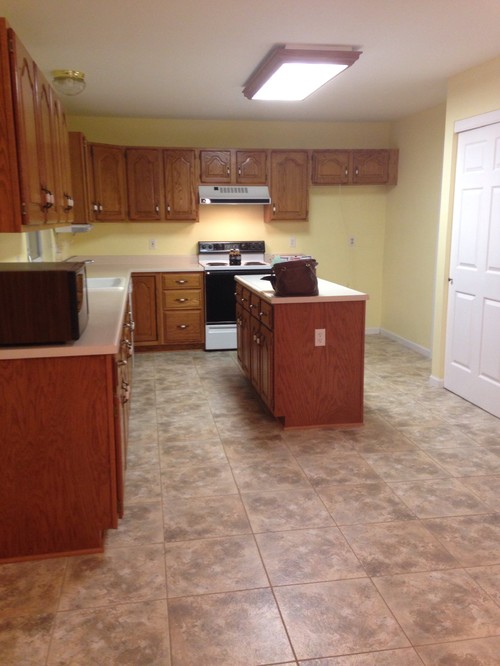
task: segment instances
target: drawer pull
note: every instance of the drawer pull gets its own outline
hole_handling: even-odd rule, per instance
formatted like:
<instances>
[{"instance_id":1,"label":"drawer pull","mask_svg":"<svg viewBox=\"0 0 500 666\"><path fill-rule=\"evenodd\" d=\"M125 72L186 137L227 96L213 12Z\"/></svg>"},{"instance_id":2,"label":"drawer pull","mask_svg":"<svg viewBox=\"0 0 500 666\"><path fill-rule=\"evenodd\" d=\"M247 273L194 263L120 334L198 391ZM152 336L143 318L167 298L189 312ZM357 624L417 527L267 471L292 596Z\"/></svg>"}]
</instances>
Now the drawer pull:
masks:
<instances>
[{"instance_id":1,"label":"drawer pull","mask_svg":"<svg viewBox=\"0 0 500 666\"><path fill-rule=\"evenodd\" d=\"M184 279L183 279L176 280L176 283L179 284L186 284L187 282L188 281Z\"/></svg>"},{"instance_id":2,"label":"drawer pull","mask_svg":"<svg viewBox=\"0 0 500 666\"><path fill-rule=\"evenodd\" d=\"M177 298L176 301L182 303L186 302L190 299L186 298Z\"/></svg>"},{"instance_id":3,"label":"drawer pull","mask_svg":"<svg viewBox=\"0 0 500 666\"><path fill-rule=\"evenodd\" d=\"M177 326L179 327L178 328L182 330L184 330L188 328L190 326L186 324L181 324Z\"/></svg>"}]
</instances>

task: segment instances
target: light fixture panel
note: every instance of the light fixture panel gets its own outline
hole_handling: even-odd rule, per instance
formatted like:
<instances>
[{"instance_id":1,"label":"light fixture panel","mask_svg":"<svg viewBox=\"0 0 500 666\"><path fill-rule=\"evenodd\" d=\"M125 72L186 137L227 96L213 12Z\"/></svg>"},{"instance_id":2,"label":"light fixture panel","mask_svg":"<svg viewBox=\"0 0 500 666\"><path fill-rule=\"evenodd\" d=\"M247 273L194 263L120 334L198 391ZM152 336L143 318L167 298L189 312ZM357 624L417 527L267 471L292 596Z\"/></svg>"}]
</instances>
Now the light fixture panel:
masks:
<instances>
[{"instance_id":1,"label":"light fixture panel","mask_svg":"<svg viewBox=\"0 0 500 666\"><path fill-rule=\"evenodd\" d=\"M358 60L361 52L348 47L284 45L275 47L247 81L243 90L243 95L249 99L296 101L302 100Z\"/></svg>"}]
</instances>

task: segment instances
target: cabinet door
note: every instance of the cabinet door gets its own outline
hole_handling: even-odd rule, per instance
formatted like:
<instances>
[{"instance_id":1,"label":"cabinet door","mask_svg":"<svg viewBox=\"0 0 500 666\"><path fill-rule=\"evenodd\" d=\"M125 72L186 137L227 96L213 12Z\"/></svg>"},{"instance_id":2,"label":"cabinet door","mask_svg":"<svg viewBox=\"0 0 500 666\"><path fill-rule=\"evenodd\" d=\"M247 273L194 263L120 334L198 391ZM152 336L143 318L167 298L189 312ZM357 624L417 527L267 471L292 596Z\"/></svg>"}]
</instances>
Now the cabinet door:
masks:
<instances>
[{"instance_id":1,"label":"cabinet door","mask_svg":"<svg viewBox=\"0 0 500 666\"><path fill-rule=\"evenodd\" d=\"M160 307L158 301L158 287L159 275L152 273L145 274L135 274L132 276L133 286L132 294L133 300L133 311L135 326L134 336L136 345L152 345L160 343L160 331L158 322Z\"/></svg>"},{"instance_id":2,"label":"cabinet door","mask_svg":"<svg viewBox=\"0 0 500 666\"><path fill-rule=\"evenodd\" d=\"M379 150L352 150L352 182L355 184L387 184L389 177L389 164L390 150L377 149Z\"/></svg>"},{"instance_id":3,"label":"cabinet door","mask_svg":"<svg viewBox=\"0 0 500 666\"><path fill-rule=\"evenodd\" d=\"M136 148L126 148L126 154L128 209L128 219L133 220L156 221L162 219L161 172L162 168L161 159L161 150L153 148L148 149Z\"/></svg>"},{"instance_id":4,"label":"cabinet door","mask_svg":"<svg viewBox=\"0 0 500 666\"><path fill-rule=\"evenodd\" d=\"M88 223L94 219L94 212L91 202L93 200L92 189L91 161L89 157L89 151L86 139L82 133L78 132L69 132L69 149L71 173L72 185L72 192L74 196L74 206L73 215L75 223Z\"/></svg>"},{"instance_id":5,"label":"cabinet door","mask_svg":"<svg viewBox=\"0 0 500 666\"><path fill-rule=\"evenodd\" d=\"M45 222L54 223L59 221L59 202L55 200L58 195L57 173L54 155L54 119L52 91L47 81L37 72L37 108L39 128L39 157L42 191L46 196L45 211Z\"/></svg>"},{"instance_id":6,"label":"cabinet door","mask_svg":"<svg viewBox=\"0 0 500 666\"><path fill-rule=\"evenodd\" d=\"M273 369L273 332L261 324L259 336L260 360L260 396L265 403L272 411L273 407L274 381L273 378L274 367Z\"/></svg>"},{"instance_id":7,"label":"cabinet door","mask_svg":"<svg viewBox=\"0 0 500 666\"><path fill-rule=\"evenodd\" d=\"M253 151L235 150L236 176L236 182L243 184L265 184L267 181L267 151L261 150L257 151Z\"/></svg>"},{"instance_id":8,"label":"cabinet door","mask_svg":"<svg viewBox=\"0 0 500 666\"><path fill-rule=\"evenodd\" d=\"M22 225L36 225L45 223L45 200L41 188L41 177L37 143L36 94L36 65L13 31L9 29L8 34L12 46L11 57L11 72L12 79L15 83L14 102L14 110L21 196Z\"/></svg>"},{"instance_id":9,"label":"cabinet door","mask_svg":"<svg viewBox=\"0 0 500 666\"><path fill-rule=\"evenodd\" d=\"M272 204L265 207L266 221L285 220L307 220L308 212L308 151L271 151L270 186Z\"/></svg>"},{"instance_id":10,"label":"cabinet door","mask_svg":"<svg viewBox=\"0 0 500 666\"><path fill-rule=\"evenodd\" d=\"M351 151L347 150L318 150L312 152L312 169L311 180L313 185L320 185L347 184L349 181L350 155Z\"/></svg>"},{"instance_id":11,"label":"cabinet door","mask_svg":"<svg viewBox=\"0 0 500 666\"><path fill-rule=\"evenodd\" d=\"M231 182L231 150L200 150L200 182L205 183L213 183L218 184Z\"/></svg>"},{"instance_id":12,"label":"cabinet door","mask_svg":"<svg viewBox=\"0 0 500 666\"><path fill-rule=\"evenodd\" d=\"M93 176L93 193L97 207L95 214L96 221L124 221L127 217L126 174L124 149L118 146L92 144L90 148L91 152Z\"/></svg>"},{"instance_id":13,"label":"cabinet door","mask_svg":"<svg viewBox=\"0 0 500 666\"><path fill-rule=\"evenodd\" d=\"M250 371L250 315L248 311L244 309L240 303L236 303L237 344L237 357L243 371L248 375Z\"/></svg>"},{"instance_id":14,"label":"cabinet door","mask_svg":"<svg viewBox=\"0 0 500 666\"><path fill-rule=\"evenodd\" d=\"M164 150L165 196L165 219L170 220L198 220L198 209L196 191L196 161L195 150L186 149L182 150Z\"/></svg>"},{"instance_id":15,"label":"cabinet door","mask_svg":"<svg viewBox=\"0 0 500 666\"><path fill-rule=\"evenodd\" d=\"M52 93L52 118L53 152L56 174L55 199L55 204L57 211L57 217L60 222L71 223L74 218L74 199L72 193L71 168L69 152L69 135L66 118L60 100Z\"/></svg>"}]
</instances>

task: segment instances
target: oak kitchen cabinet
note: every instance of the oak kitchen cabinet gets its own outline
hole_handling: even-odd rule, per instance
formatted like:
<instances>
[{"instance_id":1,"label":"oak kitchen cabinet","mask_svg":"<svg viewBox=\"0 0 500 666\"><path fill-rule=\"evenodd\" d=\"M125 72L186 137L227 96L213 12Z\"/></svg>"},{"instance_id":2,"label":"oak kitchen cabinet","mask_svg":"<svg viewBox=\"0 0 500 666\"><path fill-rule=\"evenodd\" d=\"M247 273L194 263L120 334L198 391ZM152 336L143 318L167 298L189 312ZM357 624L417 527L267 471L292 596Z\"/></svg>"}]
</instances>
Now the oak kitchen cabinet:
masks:
<instances>
[{"instance_id":1,"label":"oak kitchen cabinet","mask_svg":"<svg viewBox=\"0 0 500 666\"><path fill-rule=\"evenodd\" d=\"M265 207L265 221L292 220L308 220L308 214L309 154L307 150L272 150L270 154L270 175L269 184L272 203Z\"/></svg>"},{"instance_id":2,"label":"oak kitchen cabinet","mask_svg":"<svg viewBox=\"0 0 500 666\"><path fill-rule=\"evenodd\" d=\"M90 170L91 175L90 192L95 221L125 221L128 217L126 174L125 149L119 145L89 144Z\"/></svg>"},{"instance_id":3,"label":"oak kitchen cabinet","mask_svg":"<svg viewBox=\"0 0 500 666\"><path fill-rule=\"evenodd\" d=\"M153 347L166 350L179 349L202 349L204 342L204 324L203 271L189 272L133 273L133 308L135 324L135 345L137 349Z\"/></svg>"},{"instance_id":4,"label":"oak kitchen cabinet","mask_svg":"<svg viewBox=\"0 0 500 666\"><path fill-rule=\"evenodd\" d=\"M165 220L185 220L198 221L198 209L196 184L198 178L196 166L196 151L192 149L167 149L163 150L164 160L165 208Z\"/></svg>"},{"instance_id":5,"label":"oak kitchen cabinet","mask_svg":"<svg viewBox=\"0 0 500 666\"><path fill-rule=\"evenodd\" d=\"M128 219L132 221L158 221L163 219L164 211L161 186L162 170L162 150L157 148L126 148L125 153L127 180Z\"/></svg>"},{"instance_id":6,"label":"oak kitchen cabinet","mask_svg":"<svg viewBox=\"0 0 500 666\"><path fill-rule=\"evenodd\" d=\"M235 149L215 150L201 149L199 153L200 159L200 182L216 184L267 184L267 176L268 150L249 150Z\"/></svg>"},{"instance_id":7,"label":"oak kitchen cabinet","mask_svg":"<svg viewBox=\"0 0 500 666\"><path fill-rule=\"evenodd\" d=\"M8 28L4 19L0 19L0 115L0 231L11 232L46 228L69 223L72 219L72 208L73 198L68 187L68 152L66 120L61 105L54 92L12 29Z\"/></svg>"},{"instance_id":8,"label":"oak kitchen cabinet","mask_svg":"<svg viewBox=\"0 0 500 666\"><path fill-rule=\"evenodd\" d=\"M252 283L251 277L236 276L236 300L239 317L237 356L243 371L273 415L281 420L285 428L334 425L341 426L361 425L363 421L363 404L365 295L325 281L320 281L320 297L296 298L276 298L263 296L263 288ZM318 346L314 343L317 329L325 330L325 345ZM328 300L331 296L321 297L322 292L341 295L341 300Z\"/></svg>"},{"instance_id":9,"label":"oak kitchen cabinet","mask_svg":"<svg viewBox=\"0 0 500 666\"><path fill-rule=\"evenodd\" d=\"M106 294L98 293L91 302L92 311L102 319L98 342L85 342L85 335L70 348L31 348L24 350L1 350L0 369L0 420L2 424L0 479L0 504L3 510L0 525L0 561L6 562L103 551L104 531L118 526L118 519L122 517L128 429L128 404L132 379L130 359L132 351L133 322L129 303L124 304L121 295L114 296L111 305ZM121 340L117 349L115 341L116 315L119 311L121 319Z\"/></svg>"},{"instance_id":10,"label":"oak kitchen cabinet","mask_svg":"<svg viewBox=\"0 0 500 666\"><path fill-rule=\"evenodd\" d=\"M397 184L398 150L374 149L340 150L313 150L311 160L311 181L313 185L393 185Z\"/></svg>"},{"instance_id":11,"label":"oak kitchen cabinet","mask_svg":"<svg viewBox=\"0 0 500 666\"><path fill-rule=\"evenodd\" d=\"M139 347L149 346L153 346L161 344L161 327L160 306L159 302L161 273L132 273L132 288L133 309L135 325L135 345Z\"/></svg>"}]
</instances>

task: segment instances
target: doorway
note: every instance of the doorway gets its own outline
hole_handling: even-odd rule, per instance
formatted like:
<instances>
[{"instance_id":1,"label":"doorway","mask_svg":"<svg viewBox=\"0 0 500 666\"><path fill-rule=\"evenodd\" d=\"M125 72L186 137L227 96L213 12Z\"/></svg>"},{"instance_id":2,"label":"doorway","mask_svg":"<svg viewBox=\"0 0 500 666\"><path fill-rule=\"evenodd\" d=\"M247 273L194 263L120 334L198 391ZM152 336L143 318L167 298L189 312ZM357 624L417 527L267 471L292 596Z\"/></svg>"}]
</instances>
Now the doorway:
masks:
<instances>
[{"instance_id":1,"label":"doorway","mask_svg":"<svg viewBox=\"0 0 500 666\"><path fill-rule=\"evenodd\" d=\"M458 144L450 266L444 387L500 418L500 122L459 133Z\"/></svg>"}]
</instances>

